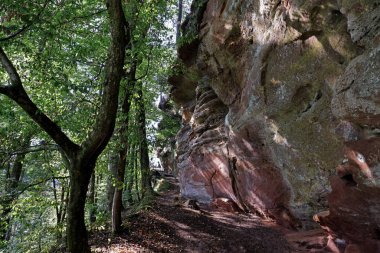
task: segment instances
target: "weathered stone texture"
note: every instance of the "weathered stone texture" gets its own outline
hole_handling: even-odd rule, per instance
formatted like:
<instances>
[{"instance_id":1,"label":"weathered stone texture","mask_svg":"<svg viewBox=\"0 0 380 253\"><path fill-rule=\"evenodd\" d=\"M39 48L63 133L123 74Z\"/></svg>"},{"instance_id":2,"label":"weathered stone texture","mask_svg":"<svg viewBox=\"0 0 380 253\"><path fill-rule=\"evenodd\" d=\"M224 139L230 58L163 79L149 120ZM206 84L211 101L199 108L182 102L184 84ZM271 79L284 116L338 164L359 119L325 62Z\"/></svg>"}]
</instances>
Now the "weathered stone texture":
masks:
<instances>
[{"instance_id":1,"label":"weathered stone texture","mask_svg":"<svg viewBox=\"0 0 380 253\"><path fill-rule=\"evenodd\" d=\"M380 206L379 184L380 172L379 164L380 86L380 0L265 0L255 1L233 0L209 0L200 2L202 8L192 8L195 12L187 22L198 35L190 38L179 50L183 63L181 70L170 79L173 86L172 98L183 108L183 127L177 137L178 164L182 196L210 204L217 198L226 198L236 203L241 210L255 211L290 227L300 226L299 219L309 219L314 214L330 207L330 215L322 219L336 235L353 242L350 230L344 224L355 223L352 217L366 216L371 224L370 232L359 222L357 226L376 240L380 230ZM366 162L365 166L354 159L358 153ZM370 205L366 211L356 205ZM346 213L340 211L343 206Z\"/></svg>"}]
</instances>

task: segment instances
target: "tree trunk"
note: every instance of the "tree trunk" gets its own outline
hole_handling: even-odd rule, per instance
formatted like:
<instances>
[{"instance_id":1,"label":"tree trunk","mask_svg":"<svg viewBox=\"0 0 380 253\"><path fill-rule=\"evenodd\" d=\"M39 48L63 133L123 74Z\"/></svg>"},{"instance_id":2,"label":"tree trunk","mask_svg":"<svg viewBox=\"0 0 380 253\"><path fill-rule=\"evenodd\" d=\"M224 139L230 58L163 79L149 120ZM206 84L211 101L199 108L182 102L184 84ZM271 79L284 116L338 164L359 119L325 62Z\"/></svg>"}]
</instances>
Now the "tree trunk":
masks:
<instances>
[{"instance_id":1,"label":"tree trunk","mask_svg":"<svg viewBox=\"0 0 380 253\"><path fill-rule=\"evenodd\" d=\"M88 164L84 166L79 162L81 161L77 161L71 165L70 172L71 185L67 213L67 242L68 252L75 253L89 253L90 249L88 243L88 238L86 229L85 224L84 215L86 196L91 175L93 170L94 170L95 164Z\"/></svg>"},{"instance_id":2,"label":"tree trunk","mask_svg":"<svg viewBox=\"0 0 380 253\"><path fill-rule=\"evenodd\" d=\"M182 18L183 2L183 0L178 0L178 12L176 28L176 42L178 45L180 37L180 33Z\"/></svg>"},{"instance_id":3,"label":"tree trunk","mask_svg":"<svg viewBox=\"0 0 380 253\"><path fill-rule=\"evenodd\" d=\"M95 171L94 171L91 176L90 183L89 191L88 202L90 204L89 217L90 223L94 223L96 220L96 210L97 210L95 198Z\"/></svg>"},{"instance_id":4,"label":"tree trunk","mask_svg":"<svg viewBox=\"0 0 380 253\"><path fill-rule=\"evenodd\" d=\"M136 100L138 113L137 111L138 123L138 127L140 142L140 164L141 168L142 196L143 198L153 194L153 189L151 183L150 165L149 160L149 153L146 132L146 127L145 108L142 87L142 83L138 81L137 86L137 98Z\"/></svg>"},{"instance_id":5,"label":"tree trunk","mask_svg":"<svg viewBox=\"0 0 380 253\"><path fill-rule=\"evenodd\" d=\"M122 123L119 134L119 141L120 147L118 159L118 165L116 182L116 186L113 198L112 215L112 233L120 233L122 229L122 219L121 215L122 209L122 197L124 185L125 171L127 162L126 162L128 151L128 133L129 115L131 104L131 96L133 92L136 76L137 62L134 60L128 74L128 79L122 106L122 116L124 117L124 121Z\"/></svg>"},{"instance_id":6,"label":"tree trunk","mask_svg":"<svg viewBox=\"0 0 380 253\"><path fill-rule=\"evenodd\" d=\"M133 205L132 189L134 182L134 147L131 143L130 146L128 149L128 158L127 163L129 164L125 167L127 167L127 186L126 188L127 200L129 204L129 205Z\"/></svg>"},{"instance_id":7,"label":"tree trunk","mask_svg":"<svg viewBox=\"0 0 380 253\"><path fill-rule=\"evenodd\" d=\"M122 203L122 196L124 181L125 171L126 159L124 153L124 151L120 151L118 163L118 168L117 173L116 184L114 192L112 208L112 232L115 233L120 233L122 230L122 220L121 213L123 208Z\"/></svg>"},{"instance_id":8,"label":"tree trunk","mask_svg":"<svg viewBox=\"0 0 380 253\"><path fill-rule=\"evenodd\" d=\"M138 202L141 200L140 195L138 175L138 156L137 149L134 150L133 164L134 178L135 178L134 183L136 195L136 198Z\"/></svg>"},{"instance_id":9,"label":"tree trunk","mask_svg":"<svg viewBox=\"0 0 380 253\"><path fill-rule=\"evenodd\" d=\"M107 186L107 204L108 210L110 213L112 212L113 198L115 190L114 181L115 179L116 181L117 174L117 170L118 166L117 165L118 160L116 156L110 154L109 157L108 166L108 170L112 176L108 177Z\"/></svg>"},{"instance_id":10,"label":"tree trunk","mask_svg":"<svg viewBox=\"0 0 380 253\"><path fill-rule=\"evenodd\" d=\"M112 212L112 232L115 233L120 233L122 230L122 219L121 215L122 209L122 191L121 186L117 187L116 187L113 199Z\"/></svg>"}]
</instances>

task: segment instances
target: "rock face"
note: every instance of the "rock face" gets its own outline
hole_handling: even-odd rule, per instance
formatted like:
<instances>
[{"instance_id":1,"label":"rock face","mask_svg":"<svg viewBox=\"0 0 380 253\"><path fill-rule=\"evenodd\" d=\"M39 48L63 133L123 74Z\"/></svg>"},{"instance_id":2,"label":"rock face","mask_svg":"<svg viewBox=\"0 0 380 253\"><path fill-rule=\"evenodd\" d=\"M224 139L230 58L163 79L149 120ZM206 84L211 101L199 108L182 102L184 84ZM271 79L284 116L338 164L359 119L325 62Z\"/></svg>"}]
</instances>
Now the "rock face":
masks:
<instances>
[{"instance_id":1,"label":"rock face","mask_svg":"<svg viewBox=\"0 0 380 253\"><path fill-rule=\"evenodd\" d=\"M182 196L212 205L218 197L232 201L242 210L255 212L274 219L285 226L298 227L301 220L329 207L330 211L319 220L332 234L352 243L351 247L369 237L369 245L376 245L380 239L380 148L379 144L380 106L380 0L262 0L258 1L236 0L195 0L192 6L192 12L183 25L183 42L179 50L178 73L170 78L173 99L182 109L183 126L177 137L177 161ZM364 233L362 237L354 236L360 231Z\"/></svg>"}]
</instances>

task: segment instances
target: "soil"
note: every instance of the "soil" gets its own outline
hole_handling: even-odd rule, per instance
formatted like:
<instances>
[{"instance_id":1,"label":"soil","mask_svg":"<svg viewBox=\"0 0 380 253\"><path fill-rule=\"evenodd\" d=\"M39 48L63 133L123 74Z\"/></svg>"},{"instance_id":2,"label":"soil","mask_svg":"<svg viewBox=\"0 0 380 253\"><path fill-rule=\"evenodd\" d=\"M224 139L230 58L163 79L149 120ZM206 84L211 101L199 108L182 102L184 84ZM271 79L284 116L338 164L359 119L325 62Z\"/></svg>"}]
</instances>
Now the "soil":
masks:
<instances>
[{"instance_id":1,"label":"soil","mask_svg":"<svg viewBox=\"0 0 380 253\"><path fill-rule=\"evenodd\" d=\"M327 240L322 230L316 230L300 232L291 231L280 227L273 223L251 214L227 213L209 210L205 210L202 205L200 209L180 204L179 199L179 189L178 184L174 178L167 178L171 185L170 189L157 198L150 209L142 212L128 219L125 232L117 236L107 232L98 232L90 234L90 240L92 252L110 252L115 253L138 252L185 252L214 253L246 252L271 253L294 252L330 252L325 249Z\"/></svg>"}]
</instances>

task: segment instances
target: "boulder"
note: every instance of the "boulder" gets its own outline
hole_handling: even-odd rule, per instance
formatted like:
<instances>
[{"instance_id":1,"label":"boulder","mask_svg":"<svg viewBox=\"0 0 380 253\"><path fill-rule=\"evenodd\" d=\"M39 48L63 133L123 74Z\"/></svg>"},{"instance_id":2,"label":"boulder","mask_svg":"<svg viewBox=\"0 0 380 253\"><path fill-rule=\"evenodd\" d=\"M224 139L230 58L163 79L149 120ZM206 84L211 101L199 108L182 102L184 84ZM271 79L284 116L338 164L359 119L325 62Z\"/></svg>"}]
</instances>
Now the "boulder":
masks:
<instances>
[{"instance_id":1,"label":"boulder","mask_svg":"<svg viewBox=\"0 0 380 253\"><path fill-rule=\"evenodd\" d=\"M330 179L332 191L328 197L329 207L329 211L318 214L314 218L328 233L335 237L343 238L348 244L346 252L380 252L380 161L378 151L380 151L380 138L372 138L370 139L350 142L346 144L345 153L345 159L342 164L337 167L337 175Z\"/></svg>"}]
</instances>

